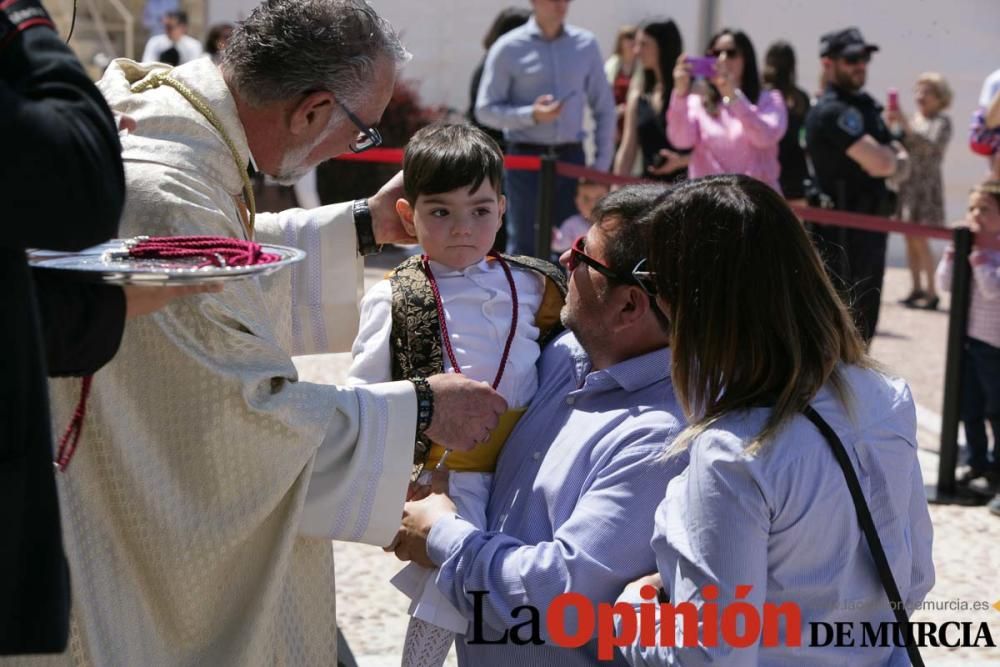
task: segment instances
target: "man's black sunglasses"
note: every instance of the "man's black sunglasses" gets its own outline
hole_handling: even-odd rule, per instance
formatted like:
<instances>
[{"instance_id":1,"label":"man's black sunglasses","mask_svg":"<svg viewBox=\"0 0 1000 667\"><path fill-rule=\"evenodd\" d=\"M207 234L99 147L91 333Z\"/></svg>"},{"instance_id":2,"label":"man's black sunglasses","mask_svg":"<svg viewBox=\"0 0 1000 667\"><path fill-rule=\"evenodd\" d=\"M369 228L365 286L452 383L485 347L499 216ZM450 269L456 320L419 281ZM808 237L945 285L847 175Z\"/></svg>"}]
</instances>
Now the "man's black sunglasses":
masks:
<instances>
[{"instance_id":1,"label":"man's black sunglasses","mask_svg":"<svg viewBox=\"0 0 1000 667\"><path fill-rule=\"evenodd\" d=\"M864 53L860 54L856 54L848 56L844 56L840 59L846 64L851 65L856 65L860 63L864 63L866 64L870 62L871 57L869 53Z\"/></svg>"},{"instance_id":2,"label":"man's black sunglasses","mask_svg":"<svg viewBox=\"0 0 1000 667\"><path fill-rule=\"evenodd\" d=\"M639 261L630 274L622 274L585 253L585 236L581 235L574 242L570 248L570 255L567 262L567 268L571 273L582 263L592 268L609 279L640 287L649 297L651 308L657 318L667 331L669 329L669 321L656 302L657 291L655 281L655 272L645 270L646 258Z\"/></svg>"}]
</instances>

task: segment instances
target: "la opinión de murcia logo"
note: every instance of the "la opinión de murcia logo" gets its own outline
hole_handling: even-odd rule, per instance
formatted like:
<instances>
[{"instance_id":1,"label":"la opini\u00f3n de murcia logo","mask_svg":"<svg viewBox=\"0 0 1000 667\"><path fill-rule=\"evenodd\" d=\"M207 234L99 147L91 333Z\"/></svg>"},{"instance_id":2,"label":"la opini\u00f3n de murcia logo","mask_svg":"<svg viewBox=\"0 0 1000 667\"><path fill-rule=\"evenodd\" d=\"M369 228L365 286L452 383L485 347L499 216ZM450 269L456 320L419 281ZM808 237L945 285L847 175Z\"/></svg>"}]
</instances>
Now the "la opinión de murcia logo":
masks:
<instances>
[{"instance_id":1,"label":"la opini\u00f3n de murcia logo","mask_svg":"<svg viewBox=\"0 0 1000 667\"><path fill-rule=\"evenodd\" d=\"M801 647L806 634L812 647L879 647L915 645L919 647L996 647L987 622L913 622L904 628L893 622L808 622L807 633L803 632L800 608L796 602L764 603L762 610L746 600L753 589L748 585L735 586L734 601L719 608L719 587L708 585L701 589L703 603L700 608L691 602L672 603L657 601L658 590L651 586L643 586L639 593L644 602L637 605L625 603L594 603L580 593L567 592L556 596L542 615L534 605L521 605L511 610L512 625L498 637L487 638L483 618L483 606L489 590L470 590L474 602L472 635L465 640L470 645L510 644L521 645L542 645L547 643L540 633L544 621L548 642L563 648L579 648L596 639L598 658L603 661L613 660L615 648L638 644L643 647L715 647L721 644L743 649L755 645ZM995 606L1000 611L1000 601Z\"/></svg>"}]
</instances>

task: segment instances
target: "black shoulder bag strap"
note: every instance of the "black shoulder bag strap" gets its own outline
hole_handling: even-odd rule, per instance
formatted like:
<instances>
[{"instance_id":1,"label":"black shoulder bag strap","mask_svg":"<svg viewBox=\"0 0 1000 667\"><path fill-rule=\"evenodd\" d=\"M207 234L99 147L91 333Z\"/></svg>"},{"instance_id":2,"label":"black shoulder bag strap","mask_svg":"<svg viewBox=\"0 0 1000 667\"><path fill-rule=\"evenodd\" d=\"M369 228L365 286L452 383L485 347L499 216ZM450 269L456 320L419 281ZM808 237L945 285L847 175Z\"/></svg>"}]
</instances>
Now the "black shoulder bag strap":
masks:
<instances>
[{"instance_id":1,"label":"black shoulder bag strap","mask_svg":"<svg viewBox=\"0 0 1000 667\"><path fill-rule=\"evenodd\" d=\"M816 427L826 439L844 475L854 503L859 522L873 557L883 586L891 605L898 626L903 632L907 652L913 667L924 667L918 648L911 640L907 613L895 581L856 473L843 443L832 428L811 406L807 405L802 412Z\"/></svg>"}]
</instances>

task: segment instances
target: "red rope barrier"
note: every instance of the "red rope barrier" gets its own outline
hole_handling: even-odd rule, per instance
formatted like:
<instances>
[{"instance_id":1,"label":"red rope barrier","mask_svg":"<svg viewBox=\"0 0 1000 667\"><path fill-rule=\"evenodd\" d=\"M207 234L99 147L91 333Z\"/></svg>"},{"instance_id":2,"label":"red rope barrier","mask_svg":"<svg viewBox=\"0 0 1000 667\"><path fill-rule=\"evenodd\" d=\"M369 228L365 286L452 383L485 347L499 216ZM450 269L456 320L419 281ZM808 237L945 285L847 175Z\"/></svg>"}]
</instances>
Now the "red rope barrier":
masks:
<instances>
[{"instance_id":1,"label":"red rope barrier","mask_svg":"<svg viewBox=\"0 0 1000 667\"><path fill-rule=\"evenodd\" d=\"M903 235L951 240L953 235L952 230L918 222L906 222L878 216L805 206L791 205L791 209L803 220L819 224L839 226L872 231L898 233ZM623 185L657 182L613 174L580 165L556 161L556 170L559 175L571 178L581 178L610 185ZM371 163L402 164L403 150L395 148L375 148L360 154L344 154L335 159ZM527 155L505 155L504 168L515 170L538 171L541 165L541 156ZM977 237L976 245L981 248L1000 250L1000 240Z\"/></svg>"}]
</instances>

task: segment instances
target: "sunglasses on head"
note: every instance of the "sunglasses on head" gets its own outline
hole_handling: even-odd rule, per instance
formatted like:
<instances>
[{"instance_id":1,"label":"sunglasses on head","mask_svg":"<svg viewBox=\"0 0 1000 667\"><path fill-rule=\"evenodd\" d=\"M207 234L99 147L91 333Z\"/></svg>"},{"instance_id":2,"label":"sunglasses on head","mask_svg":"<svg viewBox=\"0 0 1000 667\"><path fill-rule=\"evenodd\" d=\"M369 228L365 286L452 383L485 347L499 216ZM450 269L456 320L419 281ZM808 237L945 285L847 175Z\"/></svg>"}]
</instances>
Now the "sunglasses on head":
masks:
<instances>
[{"instance_id":1,"label":"sunglasses on head","mask_svg":"<svg viewBox=\"0 0 1000 667\"><path fill-rule=\"evenodd\" d=\"M735 47L730 49L711 49L708 51L708 55L713 56L717 58L724 54L729 59L733 59L738 57L741 53Z\"/></svg>"},{"instance_id":2,"label":"sunglasses on head","mask_svg":"<svg viewBox=\"0 0 1000 667\"><path fill-rule=\"evenodd\" d=\"M871 56L867 52L862 54L858 54L847 56L843 56L841 59L843 62L849 65L856 65L860 63L864 63L866 64L870 62Z\"/></svg>"}]
</instances>

